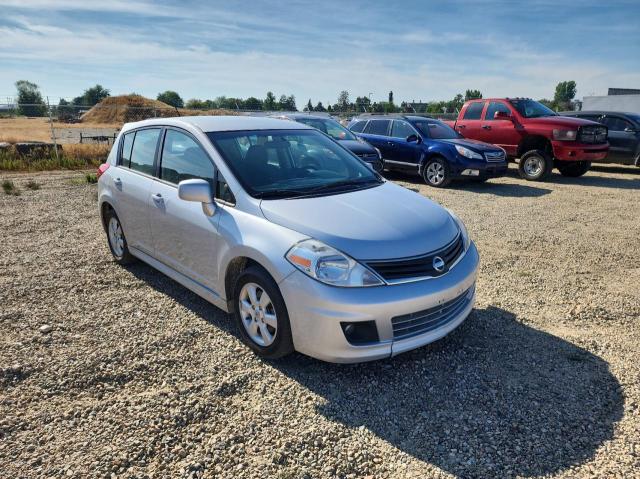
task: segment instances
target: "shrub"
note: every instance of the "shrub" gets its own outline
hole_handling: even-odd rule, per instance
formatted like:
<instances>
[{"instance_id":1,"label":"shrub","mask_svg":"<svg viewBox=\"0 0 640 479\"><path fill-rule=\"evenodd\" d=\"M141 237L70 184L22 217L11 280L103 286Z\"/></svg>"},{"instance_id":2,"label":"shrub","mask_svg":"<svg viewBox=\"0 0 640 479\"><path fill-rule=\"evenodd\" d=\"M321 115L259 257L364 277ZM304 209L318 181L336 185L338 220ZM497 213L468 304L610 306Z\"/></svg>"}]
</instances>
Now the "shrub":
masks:
<instances>
[{"instance_id":1,"label":"shrub","mask_svg":"<svg viewBox=\"0 0 640 479\"><path fill-rule=\"evenodd\" d=\"M27 182L25 185L26 188L30 190L39 190L41 185L35 181L31 179L27 181Z\"/></svg>"},{"instance_id":2,"label":"shrub","mask_svg":"<svg viewBox=\"0 0 640 479\"><path fill-rule=\"evenodd\" d=\"M20 191L11 180L4 180L2 184L3 191L6 193L4 194L18 196L22 193Z\"/></svg>"}]
</instances>

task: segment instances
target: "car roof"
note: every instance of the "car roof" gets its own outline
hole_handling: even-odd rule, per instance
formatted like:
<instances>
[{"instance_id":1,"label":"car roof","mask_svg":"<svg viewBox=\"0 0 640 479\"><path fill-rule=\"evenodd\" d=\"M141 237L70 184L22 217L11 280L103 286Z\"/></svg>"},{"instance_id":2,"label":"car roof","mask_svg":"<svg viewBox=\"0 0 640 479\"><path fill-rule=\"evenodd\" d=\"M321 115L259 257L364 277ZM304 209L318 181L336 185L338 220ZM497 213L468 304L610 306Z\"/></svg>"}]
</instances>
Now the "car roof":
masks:
<instances>
[{"instance_id":1,"label":"car roof","mask_svg":"<svg viewBox=\"0 0 640 479\"><path fill-rule=\"evenodd\" d=\"M336 120L329 115L310 114L304 113L283 113L279 114L275 113L270 117L277 118L287 118L292 120L305 119L329 120Z\"/></svg>"},{"instance_id":2,"label":"car roof","mask_svg":"<svg viewBox=\"0 0 640 479\"><path fill-rule=\"evenodd\" d=\"M595 115L593 114L602 115L617 115L624 116L637 117L638 115L631 112L610 111L606 110L582 110L580 111L571 111L559 112L559 114L564 115L578 115L582 114Z\"/></svg>"},{"instance_id":3,"label":"car roof","mask_svg":"<svg viewBox=\"0 0 640 479\"><path fill-rule=\"evenodd\" d=\"M424 119L439 121L441 121L437 119L429 116L423 115L397 114L381 114L377 115L373 114L368 114L364 115L361 115L357 117L353 118L353 121L364 121L372 119L382 119L386 120L397 119L402 119L414 121L421 120L426 120Z\"/></svg>"},{"instance_id":4,"label":"car roof","mask_svg":"<svg viewBox=\"0 0 640 479\"><path fill-rule=\"evenodd\" d=\"M239 115L237 116L225 115L227 116L189 116L151 119L133 123L128 123L122 128L127 130L147 126L175 126L179 127L190 126L196 127L204 132L235 131L246 130L269 130L314 129L301 123L293 123L288 120L265 117L259 117Z\"/></svg>"}]
</instances>

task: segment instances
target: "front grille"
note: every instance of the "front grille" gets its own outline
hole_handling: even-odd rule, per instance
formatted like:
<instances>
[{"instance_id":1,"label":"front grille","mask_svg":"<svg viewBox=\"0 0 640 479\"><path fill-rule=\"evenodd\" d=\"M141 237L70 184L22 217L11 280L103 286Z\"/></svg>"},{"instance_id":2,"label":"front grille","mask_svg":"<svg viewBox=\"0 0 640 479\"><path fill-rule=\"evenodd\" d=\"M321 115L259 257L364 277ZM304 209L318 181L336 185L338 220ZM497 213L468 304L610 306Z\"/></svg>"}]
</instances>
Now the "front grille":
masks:
<instances>
[{"instance_id":1,"label":"front grille","mask_svg":"<svg viewBox=\"0 0 640 479\"><path fill-rule=\"evenodd\" d=\"M608 131L607 127L600 125L588 125L586 126L580 126L578 134L578 141L583 143L594 144L598 144L607 143Z\"/></svg>"},{"instance_id":2,"label":"front grille","mask_svg":"<svg viewBox=\"0 0 640 479\"><path fill-rule=\"evenodd\" d=\"M405 258L393 260L375 261L367 262L367 265L388 282L400 282L403 280L426 277L436 277L446 273L459 257L462 253L464 249L464 242L461 234L457 235L456 239L442 249L421 256L409 258ZM437 256L444 261L444 267L439 272L434 266L434 260Z\"/></svg>"},{"instance_id":3,"label":"front grille","mask_svg":"<svg viewBox=\"0 0 640 479\"><path fill-rule=\"evenodd\" d=\"M495 162L504 161L505 157L505 156L504 152L500 151L501 152L485 152L484 155L487 161L490 162Z\"/></svg>"},{"instance_id":4,"label":"front grille","mask_svg":"<svg viewBox=\"0 0 640 479\"><path fill-rule=\"evenodd\" d=\"M459 296L453 299L434 307L413 313L395 317L391 319L394 339L404 339L431 331L443 326L452 321L468 306L473 297L474 287L472 287Z\"/></svg>"}]
</instances>

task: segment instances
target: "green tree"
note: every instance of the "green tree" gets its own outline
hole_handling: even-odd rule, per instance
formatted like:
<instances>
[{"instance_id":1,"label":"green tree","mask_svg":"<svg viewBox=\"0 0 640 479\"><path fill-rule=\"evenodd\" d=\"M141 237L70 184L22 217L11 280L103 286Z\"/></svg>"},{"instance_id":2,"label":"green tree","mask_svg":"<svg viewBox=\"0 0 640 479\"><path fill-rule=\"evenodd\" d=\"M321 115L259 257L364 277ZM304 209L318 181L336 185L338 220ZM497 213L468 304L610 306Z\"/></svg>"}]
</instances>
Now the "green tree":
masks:
<instances>
[{"instance_id":1,"label":"green tree","mask_svg":"<svg viewBox=\"0 0 640 479\"><path fill-rule=\"evenodd\" d=\"M110 96L110 90L106 89L99 84L97 84L93 87L89 88L85 90L82 96L83 100L82 105L93 106L101 102L105 98Z\"/></svg>"},{"instance_id":2,"label":"green tree","mask_svg":"<svg viewBox=\"0 0 640 479\"><path fill-rule=\"evenodd\" d=\"M157 95L157 100L165 103L171 106L178 108L184 108L184 101L177 92L169 90L166 91Z\"/></svg>"},{"instance_id":3,"label":"green tree","mask_svg":"<svg viewBox=\"0 0 640 479\"><path fill-rule=\"evenodd\" d=\"M307 104L305 108L304 107L304 111L306 111L310 112L314 111L314 109L313 105L311 101L311 99L309 99Z\"/></svg>"},{"instance_id":4,"label":"green tree","mask_svg":"<svg viewBox=\"0 0 640 479\"><path fill-rule=\"evenodd\" d=\"M189 99L186 103L186 108L191 109L206 109L207 106L205 102L199 99L191 98L193 99Z\"/></svg>"},{"instance_id":5,"label":"green tree","mask_svg":"<svg viewBox=\"0 0 640 479\"><path fill-rule=\"evenodd\" d=\"M462 107L464 103L464 98L461 94L457 94L451 101L447 103L447 111L453 113L458 112Z\"/></svg>"},{"instance_id":6,"label":"green tree","mask_svg":"<svg viewBox=\"0 0 640 479\"><path fill-rule=\"evenodd\" d=\"M266 97L263 103L264 107L265 110L269 111L273 111L277 109L276 98L274 94L270 91L268 91L266 95Z\"/></svg>"},{"instance_id":7,"label":"green tree","mask_svg":"<svg viewBox=\"0 0 640 479\"><path fill-rule=\"evenodd\" d=\"M393 104L394 102L394 98L393 91L390 91L388 95L388 102L389 104Z\"/></svg>"},{"instance_id":8,"label":"green tree","mask_svg":"<svg viewBox=\"0 0 640 479\"><path fill-rule=\"evenodd\" d=\"M287 96L283 94L281 95L279 100L277 106L279 110L288 111L297 111L295 100L295 96L291 95Z\"/></svg>"},{"instance_id":9,"label":"green tree","mask_svg":"<svg viewBox=\"0 0 640 479\"><path fill-rule=\"evenodd\" d=\"M337 109L340 111L347 111L349 108L350 101L349 100L349 95L348 91L344 90L342 91L341 91L338 97L337 105Z\"/></svg>"},{"instance_id":10,"label":"green tree","mask_svg":"<svg viewBox=\"0 0 640 479\"><path fill-rule=\"evenodd\" d=\"M244 108L248 110L262 110L263 105L261 100L257 98L253 97L248 97L244 102Z\"/></svg>"},{"instance_id":11,"label":"green tree","mask_svg":"<svg viewBox=\"0 0 640 479\"><path fill-rule=\"evenodd\" d=\"M360 112L361 111L368 112L371 108L371 102L368 96L364 96L362 97L358 96L356 99L355 104L355 110Z\"/></svg>"},{"instance_id":12,"label":"green tree","mask_svg":"<svg viewBox=\"0 0 640 479\"><path fill-rule=\"evenodd\" d=\"M46 112L46 107L45 105L37 84L24 80L20 80L15 83L18 95L19 112L23 115L28 116L45 116Z\"/></svg>"},{"instance_id":13,"label":"green tree","mask_svg":"<svg viewBox=\"0 0 640 479\"><path fill-rule=\"evenodd\" d=\"M467 89L465 93L464 100L465 101L471 100L474 99L482 99L483 97L482 93L478 90L473 90Z\"/></svg>"},{"instance_id":14,"label":"green tree","mask_svg":"<svg viewBox=\"0 0 640 479\"><path fill-rule=\"evenodd\" d=\"M556 87L554 97L554 102L556 109L561 110L565 110L570 109L571 102L574 98L576 94L576 81L564 81L559 83Z\"/></svg>"},{"instance_id":15,"label":"green tree","mask_svg":"<svg viewBox=\"0 0 640 479\"><path fill-rule=\"evenodd\" d=\"M322 103L322 102L319 101L315 107L314 106L314 111L321 112L325 112L326 110Z\"/></svg>"}]
</instances>

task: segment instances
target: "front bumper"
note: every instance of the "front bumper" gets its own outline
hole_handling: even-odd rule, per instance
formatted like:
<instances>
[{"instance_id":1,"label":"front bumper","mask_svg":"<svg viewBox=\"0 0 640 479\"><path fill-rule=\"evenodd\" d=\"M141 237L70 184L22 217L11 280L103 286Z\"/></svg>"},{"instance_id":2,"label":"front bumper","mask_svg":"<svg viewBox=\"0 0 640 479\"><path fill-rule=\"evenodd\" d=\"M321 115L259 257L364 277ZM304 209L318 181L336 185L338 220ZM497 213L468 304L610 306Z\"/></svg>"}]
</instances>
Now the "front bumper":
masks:
<instances>
[{"instance_id":1,"label":"front bumper","mask_svg":"<svg viewBox=\"0 0 640 479\"><path fill-rule=\"evenodd\" d=\"M347 288L333 287L319 282L298 271L291 274L279 284L288 310L295 349L304 354L330 362L351 363L386 358L425 345L443 337L462 323L472 310L475 299L474 289L479 261L476 245L472 244L454 268L440 277L402 284L365 288ZM437 306L459 296L469 289L472 296L467 305L445 324L428 332L405 339L394 340L392 318L413 313ZM342 321L354 322L375 320L379 338L378 342L355 346L348 342L340 325Z\"/></svg>"},{"instance_id":2,"label":"front bumper","mask_svg":"<svg viewBox=\"0 0 640 479\"><path fill-rule=\"evenodd\" d=\"M609 147L609 143L595 145L562 141L552 141L553 152L555 159L562 161L599 161L605 159L608 153Z\"/></svg>"},{"instance_id":3,"label":"front bumper","mask_svg":"<svg viewBox=\"0 0 640 479\"><path fill-rule=\"evenodd\" d=\"M508 170L508 161L490 162L482 160L469 160L465 158L464 160L459 160L457 164L451 165L451 169L452 177L457 179L474 178L488 179L501 177L506 175Z\"/></svg>"}]
</instances>

